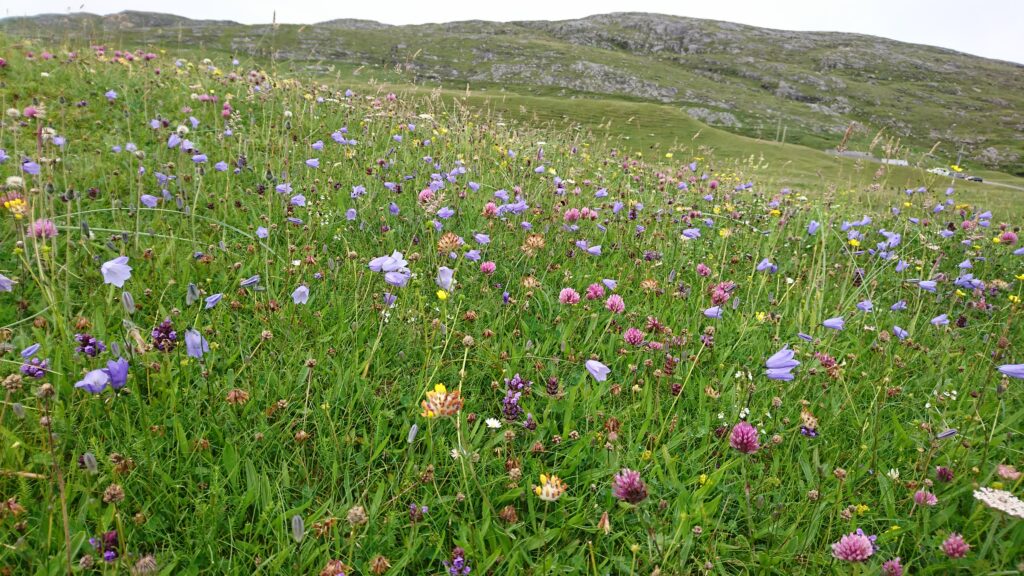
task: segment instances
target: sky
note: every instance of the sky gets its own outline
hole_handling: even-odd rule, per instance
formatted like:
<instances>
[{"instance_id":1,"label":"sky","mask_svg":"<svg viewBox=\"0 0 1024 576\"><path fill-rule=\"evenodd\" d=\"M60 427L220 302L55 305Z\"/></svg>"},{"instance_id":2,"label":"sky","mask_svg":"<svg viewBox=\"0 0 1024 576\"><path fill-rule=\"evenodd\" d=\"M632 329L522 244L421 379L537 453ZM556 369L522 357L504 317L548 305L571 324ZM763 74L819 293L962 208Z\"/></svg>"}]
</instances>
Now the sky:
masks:
<instances>
[{"instance_id":1,"label":"sky","mask_svg":"<svg viewBox=\"0 0 1024 576\"><path fill-rule=\"evenodd\" d=\"M272 22L274 15L279 23L312 23L338 18L370 19L390 24L416 24L475 19L497 21L532 20L559 20L620 11L649 12L728 21L779 29L853 32L942 47L986 57L1024 63L1024 0L588 0L580 2L552 0L477 1L411 0L363 1L357 0L83 0L34 0L30 2L10 2L0 10L0 17L81 11L103 14L115 13L126 9L170 13L197 19L226 19L248 24Z\"/></svg>"}]
</instances>

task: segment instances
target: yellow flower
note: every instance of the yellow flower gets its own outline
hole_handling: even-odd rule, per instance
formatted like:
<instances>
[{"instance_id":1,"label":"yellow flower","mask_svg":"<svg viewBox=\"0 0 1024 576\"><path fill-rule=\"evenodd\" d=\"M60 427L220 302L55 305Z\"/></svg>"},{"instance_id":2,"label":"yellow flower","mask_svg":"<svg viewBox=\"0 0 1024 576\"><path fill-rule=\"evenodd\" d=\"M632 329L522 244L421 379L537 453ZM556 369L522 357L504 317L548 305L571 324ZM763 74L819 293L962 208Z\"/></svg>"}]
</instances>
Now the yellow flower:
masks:
<instances>
[{"instance_id":1,"label":"yellow flower","mask_svg":"<svg viewBox=\"0 0 1024 576\"><path fill-rule=\"evenodd\" d=\"M867 505L863 504L858 504L856 507L856 513L860 515L861 515L869 511L870 509Z\"/></svg>"},{"instance_id":2,"label":"yellow flower","mask_svg":"<svg viewBox=\"0 0 1024 576\"><path fill-rule=\"evenodd\" d=\"M651 450L645 450L641 455L641 459L646 461L651 459L652 455L652 454Z\"/></svg>"},{"instance_id":3,"label":"yellow flower","mask_svg":"<svg viewBox=\"0 0 1024 576\"><path fill-rule=\"evenodd\" d=\"M766 321L767 315L764 311L760 311L756 313L756 318L759 323L762 323Z\"/></svg>"},{"instance_id":4,"label":"yellow flower","mask_svg":"<svg viewBox=\"0 0 1024 576\"><path fill-rule=\"evenodd\" d=\"M455 390L449 392L443 384L436 384L434 390L426 393L427 400L422 401L421 405L423 409L422 416L429 418L453 416L461 410L463 402L460 396L460 390Z\"/></svg>"},{"instance_id":5,"label":"yellow flower","mask_svg":"<svg viewBox=\"0 0 1024 576\"><path fill-rule=\"evenodd\" d=\"M777 209L772 209L769 214L776 217L781 215L781 211Z\"/></svg>"},{"instance_id":6,"label":"yellow flower","mask_svg":"<svg viewBox=\"0 0 1024 576\"><path fill-rule=\"evenodd\" d=\"M860 242L860 241L854 238L848 241L849 245L853 247L859 247L861 243Z\"/></svg>"},{"instance_id":7,"label":"yellow flower","mask_svg":"<svg viewBox=\"0 0 1024 576\"><path fill-rule=\"evenodd\" d=\"M665 158L671 159L673 157L673 153L670 152L665 154Z\"/></svg>"},{"instance_id":8,"label":"yellow flower","mask_svg":"<svg viewBox=\"0 0 1024 576\"><path fill-rule=\"evenodd\" d=\"M1024 274L1019 274L1014 277L1018 280L1023 281L1024 281Z\"/></svg>"},{"instance_id":9,"label":"yellow flower","mask_svg":"<svg viewBox=\"0 0 1024 576\"><path fill-rule=\"evenodd\" d=\"M993 243L999 244L1000 243L1000 239L999 237L995 237L992 239Z\"/></svg>"},{"instance_id":10,"label":"yellow flower","mask_svg":"<svg viewBox=\"0 0 1024 576\"><path fill-rule=\"evenodd\" d=\"M706 484L708 480L708 475L703 473L699 476L699 484L702 486Z\"/></svg>"},{"instance_id":11,"label":"yellow flower","mask_svg":"<svg viewBox=\"0 0 1024 576\"><path fill-rule=\"evenodd\" d=\"M966 293L959 289L958 288L955 292L956 295L960 297L965 297L966 295Z\"/></svg>"},{"instance_id":12,"label":"yellow flower","mask_svg":"<svg viewBox=\"0 0 1024 576\"><path fill-rule=\"evenodd\" d=\"M4 207L14 215L16 219L21 219L28 210L27 202L20 198L16 198L4 202Z\"/></svg>"},{"instance_id":13,"label":"yellow flower","mask_svg":"<svg viewBox=\"0 0 1024 576\"><path fill-rule=\"evenodd\" d=\"M557 501L566 490L568 488L563 481L554 475L548 476L542 473L540 476L540 485L534 487L534 493L542 500L552 502Z\"/></svg>"},{"instance_id":14,"label":"yellow flower","mask_svg":"<svg viewBox=\"0 0 1024 576\"><path fill-rule=\"evenodd\" d=\"M732 233L731 229L727 228L721 228L718 233L720 237L725 238L729 237Z\"/></svg>"},{"instance_id":15,"label":"yellow flower","mask_svg":"<svg viewBox=\"0 0 1024 576\"><path fill-rule=\"evenodd\" d=\"M444 290L438 290L436 294L438 299L443 301L447 299L448 297L448 292Z\"/></svg>"},{"instance_id":16,"label":"yellow flower","mask_svg":"<svg viewBox=\"0 0 1024 576\"><path fill-rule=\"evenodd\" d=\"M1015 295L1010 295L1009 298L1010 302L1015 303L1013 304L1018 304L1021 302L1021 298L1019 296Z\"/></svg>"}]
</instances>

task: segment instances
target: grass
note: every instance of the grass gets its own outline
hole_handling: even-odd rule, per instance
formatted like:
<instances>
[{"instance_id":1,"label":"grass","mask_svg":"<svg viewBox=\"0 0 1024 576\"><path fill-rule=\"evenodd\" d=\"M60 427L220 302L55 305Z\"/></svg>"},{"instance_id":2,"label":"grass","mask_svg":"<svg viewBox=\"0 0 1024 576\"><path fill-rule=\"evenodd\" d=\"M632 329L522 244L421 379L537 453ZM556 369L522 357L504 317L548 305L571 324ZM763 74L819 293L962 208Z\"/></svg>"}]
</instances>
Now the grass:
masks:
<instances>
[{"instance_id":1,"label":"grass","mask_svg":"<svg viewBox=\"0 0 1024 576\"><path fill-rule=\"evenodd\" d=\"M0 295L5 398L0 408L1 567L13 574L145 572L151 555L159 573L327 573L335 560L359 574L385 573L441 574L460 548L476 574L840 574L872 571L898 555L913 574L1009 573L1019 567L1024 531L1017 519L985 507L971 496L978 485L1021 493L1021 481L998 465L1021 466L1021 391L996 368L1020 362L1021 255L993 238L1020 225L1011 190L960 186L947 198L946 184L914 170L887 171L699 128L662 138L673 112L640 102L606 113L598 102L547 97L428 94L355 86L250 74L222 59L175 63L174 53L129 63L83 49L76 60L29 58L3 42L1 107L17 109L0 126L6 201L0 233L0 273L18 282ZM835 560L830 545L857 528L878 536L876 553L863 565ZM92 394L75 383L120 356L130 362L127 384ZM639 471L649 497L634 505L616 499L611 481L623 467ZM367 264L396 250L403 254L412 277L395 287ZM764 361L787 345L800 362L791 381L767 379ZM743 419L757 426L760 449L749 455L730 447L730 430ZM440 382L461 395L441 417L426 417L423 406ZM39 379L23 374L21 351L36 343L49 368ZM532 383L517 415L503 401L515 373ZM120 256L128 257L132 277L116 288L100 268ZM567 490L552 502L536 496L542 475L558 475ZM955 531L972 546L963 559L947 558L939 546ZM168 319L176 330L175 346L158 349L151 331ZM85 332L106 343L96 358L74 349ZM953 285L966 259L985 289ZM865 251L886 240L880 231L899 234L886 260ZM715 286L723 282L721 319L706 317ZM167 146L177 127L196 151ZM611 368L606 381L590 375L588 359ZM51 222L58 234L28 234L39 219ZM919 489L937 495L935 507L914 504ZM621 314L605 308L612 292L626 303ZM577 304L559 303L568 287L584 295ZM442 267L454 269L454 286L436 280ZM841 315L845 330L827 330L821 322ZM641 346L626 343L629 327L643 331ZM41 164L38 176L22 172L25 158ZM924 291L914 279L936 279L936 293ZM597 210L595 219L570 220L582 208ZM45 107L43 117L24 117L29 105ZM116 544L89 543L116 530ZM300 285L310 290L305 304L292 296ZM643 155L626 145L645 135ZM489 218L487 202L508 206Z\"/></svg>"},{"instance_id":2,"label":"grass","mask_svg":"<svg viewBox=\"0 0 1024 576\"><path fill-rule=\"evenodd\" d=\"M987 168L1022 176L1020 133L1023 85L1020 64L990 60L936 48L853 34L777 31L728 23L652 14L614 14L562 22L467 22L419 26L373 27L346 24L252 25L191 20L145 12L127 12L105 18L82 13L0 20L0 31L22 38L37 39L49 45L93 43L194 52L201 58L215 54L292 62L298 69L359 69L362 75L389 81L399 78L414 85L439 85L450 90L502 88L526 96L604 99L598 110L617 109L622 102L665 103L680 120L691 120L684 110L694 108L730 115L734 120L720 126L732 134L777 141L785 131L785 141L818 150L834 150L850 125L857 125L846 144L850 150L868 151L879 132L898 145L891 153L896 157L917 159L931 153L925 166L953 164L962 150L969 171ZM675 140L670 129L667 141L661 133L650 139L663 144Z\"/></svg>"}]
</instances>

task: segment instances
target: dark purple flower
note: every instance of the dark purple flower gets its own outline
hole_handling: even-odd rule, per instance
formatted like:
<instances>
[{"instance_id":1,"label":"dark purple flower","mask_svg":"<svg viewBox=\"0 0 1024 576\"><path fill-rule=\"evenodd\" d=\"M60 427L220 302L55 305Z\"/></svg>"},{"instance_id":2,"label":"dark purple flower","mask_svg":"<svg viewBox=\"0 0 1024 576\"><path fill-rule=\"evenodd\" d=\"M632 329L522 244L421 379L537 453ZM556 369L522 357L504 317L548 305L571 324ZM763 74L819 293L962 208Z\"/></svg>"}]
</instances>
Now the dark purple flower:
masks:
<instances>
[{"instance_id":1,"label":"dark purple flower","mask_svg":"<svg viewBox=\"0 0 1024 576\"><path fill-rule=\"evenodd\" d=\"M163 322L153 329L151 335L156 349L165 352L171 352L175 348L177 339L177 334L173 327L171 320L167 317Z\"/></svg>"},{"instance_id":2,"label":"dark purple flower","mask_svg":"<svg viewBox=\"0 0 1024 576\"><path fill-rule=\"evenodd\" d=\"M528 413L523 423L523 427L528 430L533 431L537 429L537 421L533 418L532 413Z\"/></svg>"},{"instance_id":3,"label":"dark purple flower","mask_svg":"<svg viewBox=\"0 0 1024 576\"><path fill-rule=\"evenodd\" d=\"M27 377L38 379L44 378L49 367L49 363L48 359L41 359L34 357L27 360L21 364L20 369L21 373Z\"/></svg>"},{"instance_id":4,"label":"dark purple flower","mask_svg":"<svg viewBox=\"0 0 1024 576\"><path fill-rule=\"evenodd\" d=\"M521 396L521 392L516 392L512 390L507 390L506 395L502 401L502 412L506 420L515 421L519 419L523 412L523 410L519 403Z\"/></svg>"},{"instance_id":5,"label":"dark purple flower","mask_svg":"<svg viewBox=\"0 0 1024 576\"><path fill-rule=\"evenodd\" d=\"M409 507L410 515L410 522L415 523L422 520L429 510L428 506L421 506L414 503L411 503Z\"/></svg>"},{"instance_id":6,"label":"dark purple flower","mask_svg":"<svg viewBox=\"0 0 1024 576\"><path fill-rule=\"evenodd\" d=\"M78 344L75 351L90 357L94 357L106 350L106 346L105 343L98 339L87 333L75 334L75 339Z\"/></svg>"},{"instance_id":7,"label":"dark purple flower","mask_svg":"<svg viewBox=\"0 0 1024 576\"><path fill-rule=\"evenodd\" d=\"M465 551L460 547L453 548L452 559L449 561L444 561L443 564L448 572L449 576L467 576L471 573L471 568L465 557Z\"/></svg>"}]
</instances>

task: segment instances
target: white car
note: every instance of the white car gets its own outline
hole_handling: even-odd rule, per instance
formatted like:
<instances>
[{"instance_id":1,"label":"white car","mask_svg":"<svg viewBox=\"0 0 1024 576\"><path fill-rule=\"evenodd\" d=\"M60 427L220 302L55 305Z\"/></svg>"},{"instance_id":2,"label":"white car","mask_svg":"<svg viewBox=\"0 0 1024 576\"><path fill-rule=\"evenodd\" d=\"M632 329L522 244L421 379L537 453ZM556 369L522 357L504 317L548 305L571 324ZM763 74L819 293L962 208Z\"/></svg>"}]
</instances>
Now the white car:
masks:
<instances>
[{"instance_id":1,"label":"white car","mask_svg":"<svg viewBox=\"0 0 1024 576\"><path fill-rule=\"evenodd\" d=\"M927 172L934 174L945 176L950 176L950 171L945 168L937 167L928 170Z\"/></svg>"}]
</instances>

